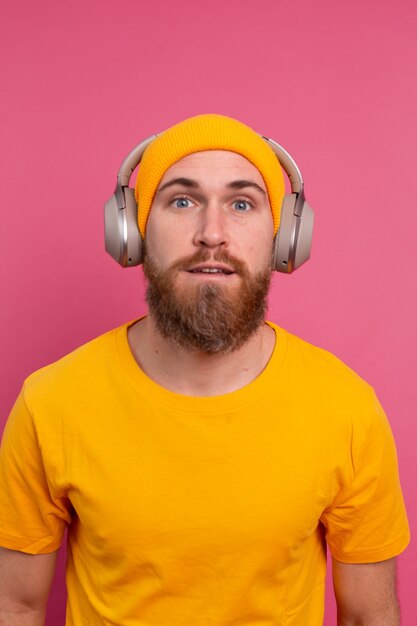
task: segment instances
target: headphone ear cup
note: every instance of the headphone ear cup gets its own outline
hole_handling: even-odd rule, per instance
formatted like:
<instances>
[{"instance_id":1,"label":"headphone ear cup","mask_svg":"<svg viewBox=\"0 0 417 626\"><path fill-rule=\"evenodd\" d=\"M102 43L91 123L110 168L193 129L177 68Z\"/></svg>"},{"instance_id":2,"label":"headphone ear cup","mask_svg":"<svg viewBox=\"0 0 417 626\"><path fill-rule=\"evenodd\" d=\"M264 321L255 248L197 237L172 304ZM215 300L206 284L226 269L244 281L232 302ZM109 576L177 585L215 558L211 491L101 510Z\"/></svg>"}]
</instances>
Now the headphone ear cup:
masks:
<instances>
[{"instance_id":1,"label":"headphone ear cup","mask_svg":"<svg viewBox=\"0 0 417 626\"><path fill-rule=\"evenodd\" d=\"M310 255L314 220L314 213L310 206L304 201L300 217L295 214L295 210L297 198L297 194L285 194L281 212L281 219L279 228L275 238L273 254L273 269L285 273L291 273L309 259Z\"/></svg>"},{"instance_id":2,"label":"headphone ear cup","mask_svg":"<svg viewBox=\"0 0 417 626\"><path fill-rule=\"evenodd\" d=\"M314 222L314 212L308 203L304 201L302 213L300 218L296 218L300 221L298 232L295 243L295 248L293 270L297 269L310 258L313 232Z\"/></svg>"},{"instance_id":3,"label":"headphone ear cup","mask_svg":"<svg viewBox=\"0 0 417 626\"><path fill-rule=\"evenodd\" d=\"M296 198L296 194L286 194L284 197L281 212L280 226L275 237L273 255L273 270L286 273L291 273L291 243L293 238L295 217L294 213Z\"/></svg>"},{"instance_id":4,"label":"headphone ear cup","mask_svg":"<svg viewBox=\"0 0 417 626\"><path fill-rule=\"evenodd\" d=\"M112 195L106 202L104 206L105 248L106 252L112 256L120 265L123 255L121 248L121 239L119 222L120 220L118 204L116 195Z\"/></svg>"},{"instance_id":5,"label":"headphone ear cup","mask_svg":"<svg viewBox=\"0 0 417 626\"><path fill-rule=\"evenodd\" d=\"M141 264L143 259L143 241L139 230L138 221L138 206L135 197L134 188L124 187L126 204L127 246L127 266L135 266Z\"/></svg>"},{"instance_id":6,"label":"headphone ear cup","mask_svg":"<svg viewBox=\"0 0 417 626\"><path fill-rule=\"evenodd\" d=\"M115 194L104 204L105 242L105 250L123 267L127 267L139 265L142 261L143 244L137 221L137 206L133 189L127 187L118 189L119 193L124 193L124 208L119 208L120 204L120 199Z\"/></svg>"}]
</instances>

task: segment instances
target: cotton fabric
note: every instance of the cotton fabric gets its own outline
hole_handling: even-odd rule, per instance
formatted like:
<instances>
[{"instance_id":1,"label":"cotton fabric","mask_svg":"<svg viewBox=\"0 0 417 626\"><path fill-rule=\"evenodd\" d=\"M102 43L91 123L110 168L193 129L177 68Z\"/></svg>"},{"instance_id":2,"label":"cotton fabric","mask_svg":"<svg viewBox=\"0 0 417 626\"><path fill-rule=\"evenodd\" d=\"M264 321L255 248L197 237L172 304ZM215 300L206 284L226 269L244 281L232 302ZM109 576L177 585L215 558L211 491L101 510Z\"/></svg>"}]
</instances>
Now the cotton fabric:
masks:
<instances>
[{"instance_id":1,"label":"cotton fabric","mask_svg":"<svg viewBox=\"0 0 417 626\"><path fill-rule=\"evenodd\" d=\"M276 334L276 347L266 368L252 383L233 393L207 398L183 396L164 389L147 377L135 362L127 341L128 323L101 336L58 361L34 373L26 381L6 425L0 453L0 546L37 555L58 550L65 527L69 524L67 577L68 599L66 626L235 626L242 623L246 626L319 626L323 622L326 539L334 558L350 564L385 560L401 553L410 539L398 474L395 447L388 421L372 388L337 358L270 323Z\"/></svg>"}]
</instances>

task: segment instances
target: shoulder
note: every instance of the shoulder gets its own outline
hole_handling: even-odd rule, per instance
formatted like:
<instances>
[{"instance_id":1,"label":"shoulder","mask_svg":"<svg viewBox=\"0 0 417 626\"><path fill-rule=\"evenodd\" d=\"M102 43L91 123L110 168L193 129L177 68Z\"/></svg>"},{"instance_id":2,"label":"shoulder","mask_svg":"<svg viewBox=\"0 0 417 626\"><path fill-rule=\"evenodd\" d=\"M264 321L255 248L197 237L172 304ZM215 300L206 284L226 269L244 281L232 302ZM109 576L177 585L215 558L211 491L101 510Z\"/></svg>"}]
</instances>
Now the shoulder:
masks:
<instances>
[{"instance_id":1,"label":"shoulder","mask_svg":"<svg viewBox=\"0 0 417 626\"><path fill-rule=\"evenodd\" d=\"M286 359L290 364L316 373L318 377L324 376L335 376L339 381L343 381L348 384L369 389L370 385L357 373L340 358L328 350L313 344L273 323L267 322L277 333L279 339L280 334L284 337L287 345L287 350Z\"/></svg>"},{"instance_id":2,"label":"shoulder","mask_svg":"<svg viewBox=\"0 0 417 626\"><path fill-rule=\"evenodd\" d=\"M117 356L116 343L116 336L120 333L125 332L129 322L119 327L110 330L84 344L56 361L37 370L27 377L23 385L24 398L28 405L35 403L40 399L53 398L64 394L75 393L84 387L88 387L92 382L98 380L112 367Z\"/></svg>"},{"instance_id":3,"label":"shoulder","mask_svg":"<svg viewBox=\"0 0 417 626\"><path fill-rule=\"evenodd\" d=\"M326 408L334 418L345 416L349 422L357 416L361 420L372 417L379 408L379 403L373 387L349 366L332 352L308 342L301 338L269 322L276 331L279 340L280 333L286 343L286 352L281 375L286 378L287 385L308 402L312 402Z\"/></svg>"}]
</instances>

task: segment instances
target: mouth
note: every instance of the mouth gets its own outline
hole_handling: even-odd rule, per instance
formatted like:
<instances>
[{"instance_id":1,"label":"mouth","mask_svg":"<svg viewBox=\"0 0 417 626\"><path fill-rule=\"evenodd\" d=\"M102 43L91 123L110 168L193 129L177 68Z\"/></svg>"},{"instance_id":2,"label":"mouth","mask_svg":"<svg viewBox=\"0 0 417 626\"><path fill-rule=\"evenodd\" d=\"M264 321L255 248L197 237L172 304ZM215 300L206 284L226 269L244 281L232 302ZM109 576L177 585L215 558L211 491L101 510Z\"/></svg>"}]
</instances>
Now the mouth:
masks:
<instances>
[{"instance_id":1,"label":"mouth","mask_svg":"<svg viewBox=\"0 0 417 626\"><path fill-rule=\"evenodd\" d=\"M236 273L231 267L223 265L210 265L202 264L191 268L186 271L189 273L195 274L212 275L210 276L217 275L231 275Z\"/></svg>"}]
</instances>

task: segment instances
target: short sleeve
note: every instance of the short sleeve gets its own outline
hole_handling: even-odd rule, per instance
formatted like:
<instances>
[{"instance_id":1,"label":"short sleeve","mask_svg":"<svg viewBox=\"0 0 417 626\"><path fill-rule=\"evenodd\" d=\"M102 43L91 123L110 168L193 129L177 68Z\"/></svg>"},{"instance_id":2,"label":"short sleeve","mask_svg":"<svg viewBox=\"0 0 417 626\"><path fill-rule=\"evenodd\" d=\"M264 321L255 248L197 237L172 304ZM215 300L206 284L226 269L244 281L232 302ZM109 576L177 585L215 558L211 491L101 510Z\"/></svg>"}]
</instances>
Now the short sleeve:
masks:
<instances>
[{"instance_id":1,"label":"short sleeve","mask_svg":"<svg viewBox=\"0 0 417 626\"><path fill-rule=\"evenodd\" d=\"M71 521L69 502L62 498L54 498L49 486L36 431L30 412L27 407L22 390L10 414L3 434L0 452L0 546L33 554L49 553L59 548L66 524Z\"/></svg>"},{"instance_id":2,"label":"short sleeve","mask_svg":"<svg viewBox=\"0 0 417 626\"><path fill-rule=\"evenodd\" d=\"M386 416L375 394L373 394L372 416L367 416L367 427L353 425L351 449L351 459L352 465L351 480L340 489L331 505L324 511L321 520L325 527L327 543L334 558L344 563L358 563L377 562L391 558L403 551L408 544L410 537L408 523L399 479L396 449L392 433Z\"/></svg>"}]
</instances>

